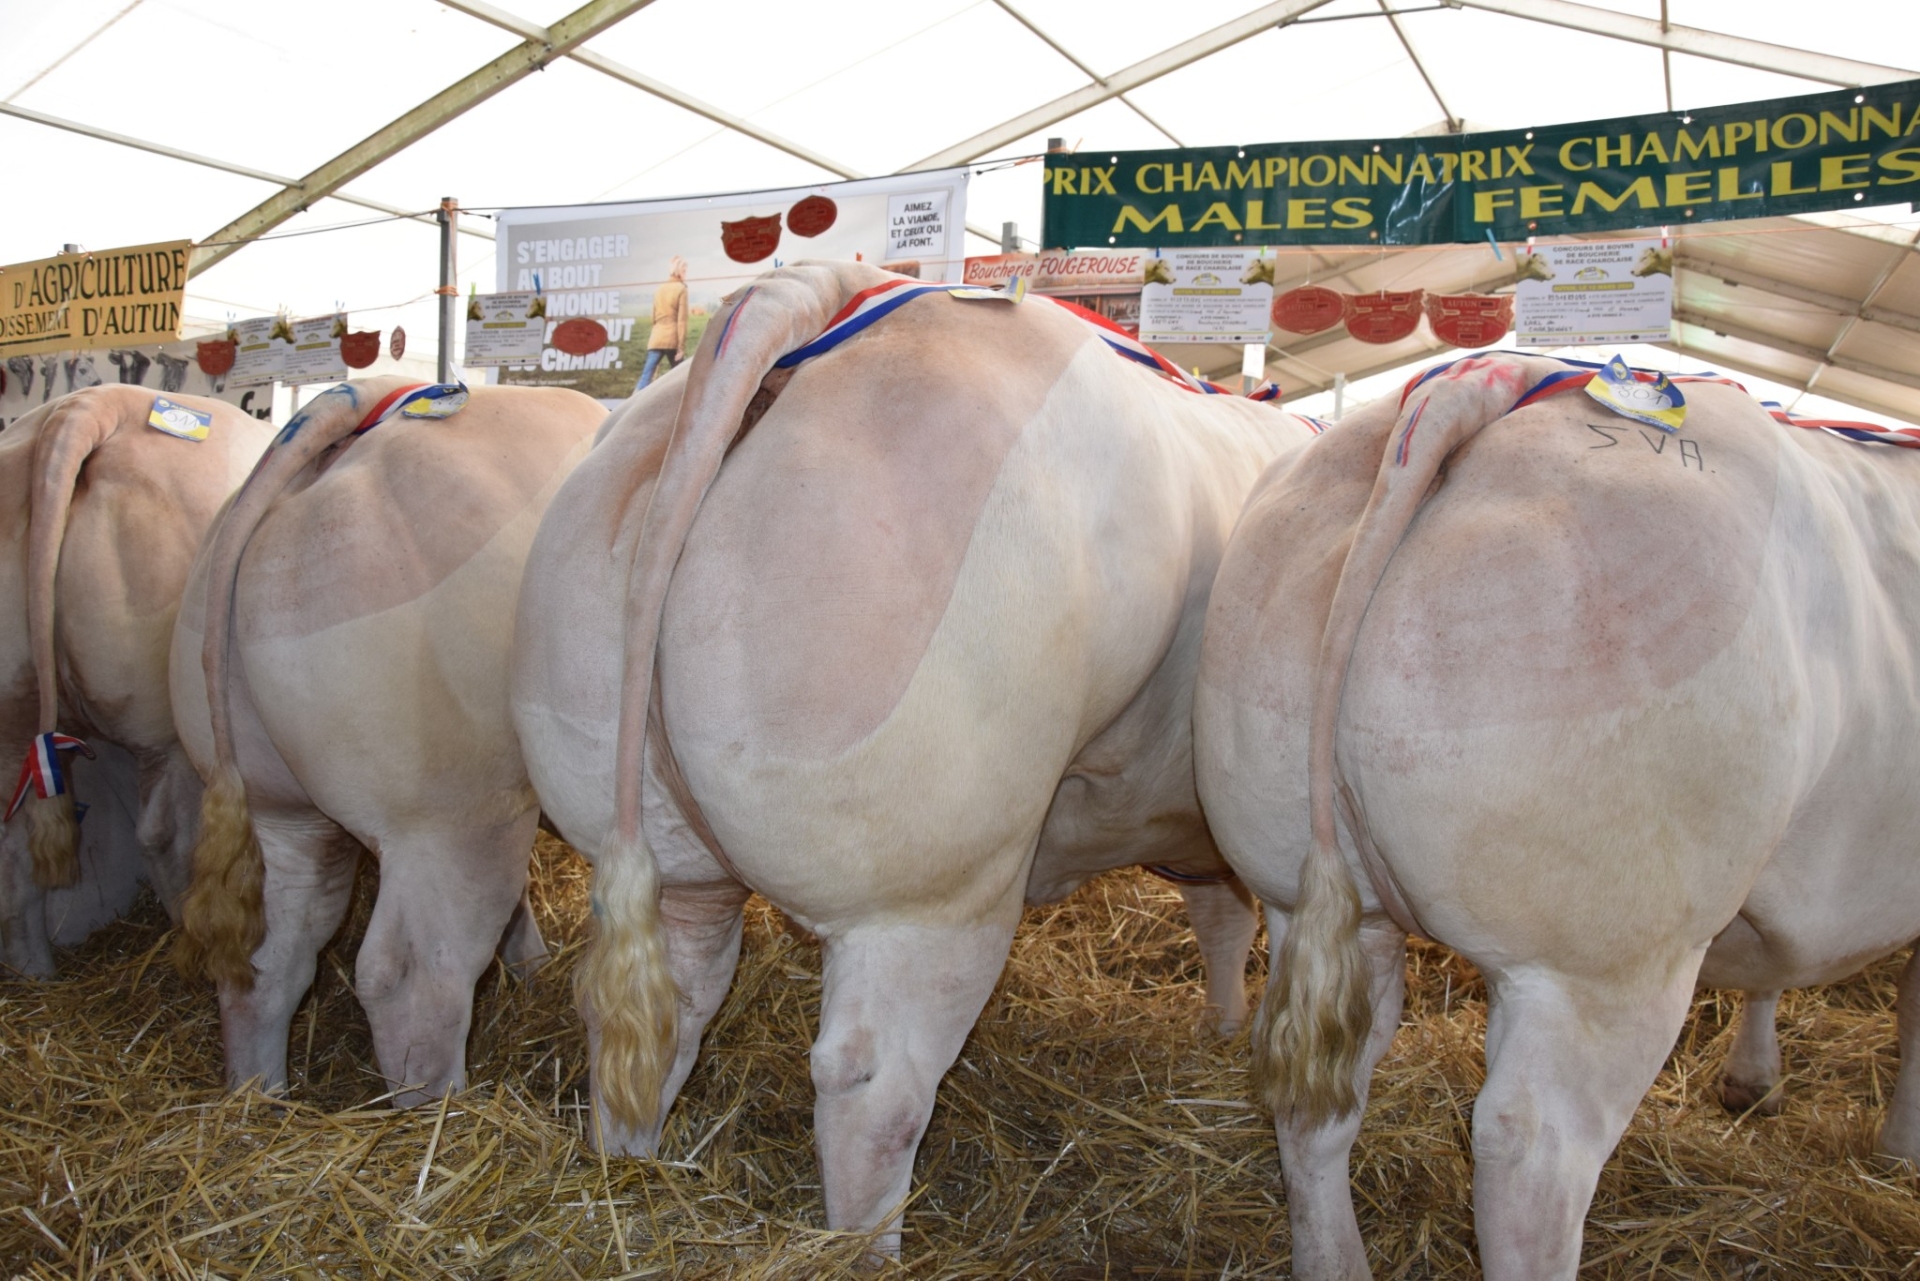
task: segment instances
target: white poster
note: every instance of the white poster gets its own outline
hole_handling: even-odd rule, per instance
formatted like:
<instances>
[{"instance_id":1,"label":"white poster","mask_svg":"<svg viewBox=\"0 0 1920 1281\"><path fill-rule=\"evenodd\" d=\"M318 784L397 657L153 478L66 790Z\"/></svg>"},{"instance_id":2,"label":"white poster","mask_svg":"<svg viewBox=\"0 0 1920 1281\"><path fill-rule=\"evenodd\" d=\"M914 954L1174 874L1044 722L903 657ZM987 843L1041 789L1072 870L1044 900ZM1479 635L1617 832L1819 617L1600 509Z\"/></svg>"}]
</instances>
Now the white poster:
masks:
<instances>
[{"instance_id":1,"label":"white poster","mask_svg":"<svg viewBox=\"0 0 1920 1281\"><path fill-rule=\"evenodd\" d=\"M545 295L528 291L469 296L466 318L465 350L460 364L469 367L487 367L535 362L539 359L547 329Z\"/></svg>"},{"instance_id":2,"label":"white poster","mask_svg":"<svg viewBox=\"0 0 1920 1281\"><path fill-rule=\"evenodd\" d=\"M1254 249L1171 249L1143 263L1144 284L1141 295L1140 340L1149 344L1209 342L1241 344L1265 343L1269 338L1275 258Z\"/></svg>"},{"instance_id":3,"label":"white poster","mask_svg":"<svg viewBox=\"0 0 1920 1281\"><path fill-rule=\"evenodd\" d=\"M262 420L272 419L273 387L236 384L223 362L228 358L222 333L149 346L6 356L0 364L0 428L67 393L112 382L150 388L158 395L186 394L224 400ZM220 372L209 374L202 366L200 346L204 342L212 347L205 363Z\"/></svg>"},{"instance_id":4,"label":"white poster","mask_svg":"<svg viewBox=\"0 0 1920 1281\"><path fill-rule=\"evenodd\" d=\"M945 260L948 256L947 192L943 190L925 190L890 196L888 202L887 259Z\"/></svg>"},{"instance_id":5,"label":"white poster","mask_svg":"<svg viewBox=\"0 0 1920 1281\"><path fill-rule=\"evenodd\" d=\"M535 358L501 366L495 378L502 383L571 387L613 405L632 393L653 349L656 374L693 353L722 298L780 264L806 259L864 260L928 280L958 280L962 272L968 172L963 168L792 188L612 204L509 209L499 214L496 289L502 293L542 292L546 299L546 333ZM576 317L594 320L606 333L603 347L581 352L576 340L592 328L573 325L555 343L555 331ZM684 288L665 288L678 268ZM660 293L660 330L655 329L656 293Z\"/></svg>"},{"instance_id":6,"label":"white poster","mask_svg":"<svg viewBox=\"0 0 1920 1281\"><path fill-rule=\"evenodd\" d=\"M285 316L267 316L236 321L228 327L227 340L236 344L229 379L237 386L268 386L281 376L293 347L292 323Z\"/></svg>"},{"instance_id":7,"label":"white poster","mask_svg":"<svg viewBox=\"0 0 1920 1281\"><path fill-rule=\"evenodd\" d=\"M296 384L339 380L348 377L348 369L342 353L341 339L347 334L347 316L343 313L293 321L291 350L285 355L285 363L279 374L280 380Z\"/></svg>"},{"instance_id":8,"label":"white poster","mask_svg":"<svg viewBox=\"0 0 1920 1281\"><path fill-rule=\"evenodd\" d=\"M1515 343L1522 346L1549 347L1669 341L1671 334L1672 290L1672 250L1661 240L1539 244L1531 255L1522 256L1515 298Z\"/></svg>"}]
</instances>

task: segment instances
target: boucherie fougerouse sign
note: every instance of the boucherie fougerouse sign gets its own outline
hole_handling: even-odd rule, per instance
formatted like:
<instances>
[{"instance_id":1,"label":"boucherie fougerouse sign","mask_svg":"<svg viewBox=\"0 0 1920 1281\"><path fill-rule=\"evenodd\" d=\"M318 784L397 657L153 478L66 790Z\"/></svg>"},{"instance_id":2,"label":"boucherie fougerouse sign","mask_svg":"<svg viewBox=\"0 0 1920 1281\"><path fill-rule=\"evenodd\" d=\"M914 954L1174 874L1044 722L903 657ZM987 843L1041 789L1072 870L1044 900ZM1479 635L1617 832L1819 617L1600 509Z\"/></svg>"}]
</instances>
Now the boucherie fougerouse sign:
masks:
<instances>
[{"instance_id":1,"label":"boucherie fougerouse sign","mask_svg":"<svg viewBox=\"0 0 1920 1281\"><path fill-rule=\"evenodd\" d=\"M1044 211L1044 242L1062 248L1106 246L1174 247L1279 244L1433 244L1497 240L1920 202L1920 79L1889 84L1708 109L1507 131L1393 139L1047 155Z\"/></svg>"},{"instance_id":2,"label":"boucherie fougerouse sign","mask_svg":"<svg viewBox=\"0 0 1920 1281\"><path fill-rule=\"evenodd\" d=\"M100 252L64 254L53 258L0 267L0 355L152 344L179 338L181 308L192 242L183 240Z\"/></svg>"}]
</instances>

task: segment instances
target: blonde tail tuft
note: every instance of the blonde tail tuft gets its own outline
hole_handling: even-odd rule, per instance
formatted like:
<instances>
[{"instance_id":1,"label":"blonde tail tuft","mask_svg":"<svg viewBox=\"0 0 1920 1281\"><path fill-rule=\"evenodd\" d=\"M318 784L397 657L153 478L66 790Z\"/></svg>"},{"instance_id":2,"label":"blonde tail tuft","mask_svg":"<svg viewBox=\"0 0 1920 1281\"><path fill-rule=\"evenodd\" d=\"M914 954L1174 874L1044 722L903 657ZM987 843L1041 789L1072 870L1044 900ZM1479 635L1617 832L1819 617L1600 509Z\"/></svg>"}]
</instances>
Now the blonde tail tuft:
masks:
<instances>
[{"instance_id":1,"label":"blonde tail tuft","mask_svg":"<svg viewBox=\"0 0 1920 1281\"><path fill-rule=\"evenodd\" d=\"M1303 868L1300 896L1282 948L1279 972L1270 976L1252 1038L1252 1078L1258 1097L1276 1113L1318 1123L1352 1111L1357 1105L1356 1077L1372 1025L1371 970L1360 941L1361 902L1337 848L1317 841Z\"/></svg>"},{"instance_id":2,"label":"blonde tail tuft","mask_svg":"<svg viewBox=\"0 0 1920 1281\"><path fill-rule=\"evenodd\" d=\"M264 862L252 825L244 783L231 763L218 770L204 795L199 837L192 854L193 878L182 905L182 925L172 954L176 967L188 977L205 976L220 984L248 991L255 980L251 959L265 935L263 896Z\"/></svg>"},{"instance_id":3,"label":"blonde tail tuft","mask_svg":"<svg viewBox=\"0 0 1920 1281\"><path fill-rule=\"evenodd\" d=\"M73 798L69 792L47 797L29 796L25 804L29 825L29 842L35 885L47 890L70 887L79 881L78 827Z\"/></svg>"},{"instance_id":4,"label":"blonde tail tuft","mask_svg":"<svg viewBox=\"0 0 1920 1281\"><path fill-rule=\"evenodd\" d=\"M576 994L583 1015L597 1031L598 1041L593 1069L596 1090L614 1124L635 1132L650 1130L658 1123L662 1092L676 1054L678 992L670 972L659 905L660 886L657 864L643 837L627 838L616 835L596 863L594 874L595 933L576 975Z\"/></svg>"}]
</instances>

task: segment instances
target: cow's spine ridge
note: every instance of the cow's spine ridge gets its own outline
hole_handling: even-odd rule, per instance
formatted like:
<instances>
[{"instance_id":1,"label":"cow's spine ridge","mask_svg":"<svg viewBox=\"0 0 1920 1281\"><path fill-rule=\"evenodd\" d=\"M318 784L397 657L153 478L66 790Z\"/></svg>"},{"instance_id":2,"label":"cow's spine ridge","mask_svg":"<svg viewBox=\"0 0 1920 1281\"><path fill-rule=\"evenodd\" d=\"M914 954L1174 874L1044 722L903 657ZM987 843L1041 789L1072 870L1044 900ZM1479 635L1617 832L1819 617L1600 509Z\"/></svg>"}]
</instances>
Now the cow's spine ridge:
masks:
<instances>
[{"instance_id":1,"label":"cow's spine ridge","mask_svg":"<svg viewBox=\"0 0 1920 1281\"><path fill-rule=\"evenodd\" d=\"M1312 1124L1348 1113L1357 1106L1360 1067L1372 1024L1371 972L1360 939L1362 904L1352 870L1339 850L1334 802L1336 737L1345 680L1362 621L1382 575L1450 456L1484 427L1509 411L1526 386L1563 366L1542 357L1464 360L1407 394L1386 443L1374 486L1342 567L1318 649L1309 745L1310 850L1301 873L1299 895L1282 950L1280 970L1269 982L1252 1045L1254 1086L1275 1113Z\"/></svg>"},{"instance_id":2,"label":"cow's spine ridge","mask_svg":"<svg viewBox=\"0 0 1920 1281\"><path fill-rule=\"evenodd\" d=\"M203 801L200 829L192 854L192 879L184 901L172 959L182 972L243 991L253 986L251 957L265 937L263 857L251 819L245 785L235 757L232 728L230 678L233 607L240 561L253 534L287 484L316 458L357 431L365 409L405 380L389 378L338 386L321 395L293 417L255 467L209 535L206 552L204 633L202 655L214 759Z\"/></svg>"},{"instance_id":3,"label":"cow's spine ridge","mask_svg":"<svg viewBox=\"0 0 1920 1281\"><path fill-rule=\"evenodd\" d=\"M58 567L77 480L88 459L113 435L117 420L96 395L84 390L52 404L36 441L28 532L27 603L30 652L36 680L38 733L49 733L58 727L58 690L55 651L55 594ZM71 886L79 880L78 833L71 789L64 793L42 798L30 792L24 807L29 821L29 844L35 883L45 889Z\"/></svg>"},{"instance_id":4,"label":"cow's spine ridge","mask_svg":"<svg viewBox=\"0 0 1920 1281\"><path fill-rule=\"evenodd\" d=\"M609 1119L628 1132L652 1135L658 1131L662 1089L675 1057L678 993L669 969L659 902L658 864L641 827L641 789L655 657L667 588L701 504L738 434L751 401L780 357L815 337L857 288L844 272L857 270L864 285L885 279L872 270L804 263L760 278L714 317L689 368L686 390L635 545L623 624L623 673L616 753L616 823L610 839L595 861L593 905L596 930L576 975L576 996L594 1037L594 1094Z\"/></svg>"}]
</instances>

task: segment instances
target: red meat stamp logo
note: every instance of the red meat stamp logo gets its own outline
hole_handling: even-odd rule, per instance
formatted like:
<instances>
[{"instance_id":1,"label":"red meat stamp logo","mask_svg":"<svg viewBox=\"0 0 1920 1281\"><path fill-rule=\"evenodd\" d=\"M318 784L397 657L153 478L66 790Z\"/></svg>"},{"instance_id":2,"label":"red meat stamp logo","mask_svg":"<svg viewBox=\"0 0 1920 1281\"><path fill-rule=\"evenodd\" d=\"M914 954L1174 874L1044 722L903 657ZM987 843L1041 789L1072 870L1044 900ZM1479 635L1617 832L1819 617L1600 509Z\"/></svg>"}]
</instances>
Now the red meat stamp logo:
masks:
<instances>
[{"instance_id":1,"label":"red meat stamp logo","mask_svg":"<svg viewBox=\"0 0 1920 1281\"><path fill-rule=\"evenodd\" d=\"M837 205L829 198L816 194L805 198L794 205L787 213L787 227L796 235L807 238L816 237L831 228L837 219Z\"/></svg>"},{"instance_id":2,"label":"red meat stamp logo","mask_svg":"<svg viewBox=\"0 0 1920 1281\"><path fill-rule=\"evenodd\" d=\"M230 340L211 340L197 343L196 352L196 362L201 370L210 377L217 377L227 373L233 368L237 350L237 342Z\"/></svg>"},{"instance_id":3,"label":"red meat stamp logo","mask_svg":"<svg viewBox=\"0 0 1920 1281\"><path fill-rule=\"evenodd\" d=\"M1514 299L1510 296L1471 294L1427 296L1425 307L1429 322L1436 336L1454 347L1483 347L1498 341L1512 327Z\"/></svg>"},{"instance_id":4,"label":"red meat stamp logo","mask_svg":"<svg viewBox=\"0 0 1920 1281\"><path fill-rule=\"evenodd\" d=\"M781 214L721 223L723 248L729 258L739 263L750 264L764 260L773 254L779 243L781 232Z\"/></svg>"},{"instance_id":5,"label":"red meat stamp logo","mask_svg":"<svg viewBox=\"0 0 1920 1281\"><path fill-rule=\"evenodd\" d=\"M1360 341L1377 344L1391 343L1411 335L1417 327L1422 313L1424 290L1386 291L1351 296L1345 325L1350 335Z\"/></svg>"},{"instance_id":6,"label":"red meat stamp logo","mask_svg":"<svg viewBox=\"0 0 1920 1281\"><path fill-rule=\"evenodd\" d=\"M551 340L554 347L571 355L584 356L601 350L607 343L607 331L599 322L585 317L577 317L560 323L556 328Z\"/></svg>"},{"instance_id":7,"label":"red meat stamp logo","mask_svg":"<svg viewBox=\"0 0 1920 1281\"><path fill-rule=\"evenodd\" d=\"M1292 289L1275 297L1270 310L1270 318L1277 328L1297 334L1310 334L1323 331L1341 322L1346 315L1346 299L1341 293L1325 287L1309 285Z\"/></svg>"},{"instance_id":8,"label":"red meat stamp logo","mask_svg":"<svg viewBox=\"0 0 1920 1281\"><path fill-rule=\"evenodd\" d=\"M361 369L368 367L378 358L380 351L380 331L358 331L344 335L341 339L341 352L344 363L352 369Z\"/></svg>"}]
</instances>

